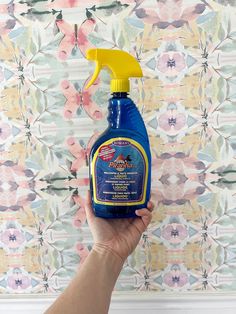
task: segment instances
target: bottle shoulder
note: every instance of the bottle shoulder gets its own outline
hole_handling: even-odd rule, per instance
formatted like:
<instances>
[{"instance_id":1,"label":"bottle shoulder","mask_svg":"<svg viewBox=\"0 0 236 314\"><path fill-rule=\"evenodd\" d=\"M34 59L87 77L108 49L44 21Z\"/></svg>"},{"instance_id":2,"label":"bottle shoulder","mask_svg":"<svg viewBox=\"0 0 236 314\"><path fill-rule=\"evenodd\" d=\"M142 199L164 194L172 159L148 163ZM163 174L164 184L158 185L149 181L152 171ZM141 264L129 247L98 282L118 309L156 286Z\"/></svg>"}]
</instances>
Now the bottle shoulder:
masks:
<instances>
[{"instance_id":1,"label":"bottle shoulder","mask_svg":"<svg viewBox=\"0 0 236 314\"><path fill-rule=\"evenodd\" d=\"M98 148L104 143L111 139L123 138L131 139L137 142L142 146L144 147L144 149L149 151L150 150L148 138L147 138L140 136L140 134L132 130L123 129L125 130L120 129L116 129L108 128L97 140L92 147L90 155L91 154L93 155Z\"/></svg>"}]
</instances>

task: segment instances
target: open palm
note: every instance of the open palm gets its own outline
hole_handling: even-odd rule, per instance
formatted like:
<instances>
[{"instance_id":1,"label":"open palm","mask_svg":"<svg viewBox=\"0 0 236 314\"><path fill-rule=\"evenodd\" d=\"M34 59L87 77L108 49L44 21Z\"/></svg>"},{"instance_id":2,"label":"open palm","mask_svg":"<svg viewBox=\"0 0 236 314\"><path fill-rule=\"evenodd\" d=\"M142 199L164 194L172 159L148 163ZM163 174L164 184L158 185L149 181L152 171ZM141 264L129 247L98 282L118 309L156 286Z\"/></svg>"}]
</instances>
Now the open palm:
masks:
<instances>
[{"instance_id":1,"label":"open palm","mask_svg":"<svg viewBox=\"0 0 236 314\"><path fill-rule=\"evenodd\" d=\"M90 194L88 193L86 200L86 204L85 209L88 222L90 228L94 239L94 249L104 248L110 250L121 257L123 261L131 254L136 247L140 239L142 234L146 229L151 220L152 216L151 212L153 209L153 204L149 201L147 208L140 209L136 211L137 218L109 219L100 218L95 216L92 208Z\"/></svg>"}]
</instances>

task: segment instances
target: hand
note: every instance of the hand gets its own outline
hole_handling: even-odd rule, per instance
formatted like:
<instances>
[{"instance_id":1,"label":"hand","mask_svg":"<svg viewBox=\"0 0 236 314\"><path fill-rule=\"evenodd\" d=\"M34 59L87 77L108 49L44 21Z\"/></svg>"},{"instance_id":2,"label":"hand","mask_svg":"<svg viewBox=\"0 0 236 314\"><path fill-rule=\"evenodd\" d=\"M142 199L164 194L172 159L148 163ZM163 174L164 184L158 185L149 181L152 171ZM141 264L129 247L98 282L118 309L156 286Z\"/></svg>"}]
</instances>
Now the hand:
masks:
<instances>
[{"instance_id":1,"label":"hand","mask_svg":"<svg viewBox=\"0 0 236 314\"><path fill-rule=\"evenodd\" d=\"M140 209L135 212L138 217L137 218L107 219L96 217L92 208L91 201L90 192L87 193L86 204L85 209L88 223L92 233L94 240L94 245L93 249L99 251L103 249L108 250L119 256L122 259L123 263L126 259L133 251L136 247L140 239L142 234L146 229L152 218L152 214L153 206L152 202L148 202L147 208Z\"/></svg>"}]
</instances>

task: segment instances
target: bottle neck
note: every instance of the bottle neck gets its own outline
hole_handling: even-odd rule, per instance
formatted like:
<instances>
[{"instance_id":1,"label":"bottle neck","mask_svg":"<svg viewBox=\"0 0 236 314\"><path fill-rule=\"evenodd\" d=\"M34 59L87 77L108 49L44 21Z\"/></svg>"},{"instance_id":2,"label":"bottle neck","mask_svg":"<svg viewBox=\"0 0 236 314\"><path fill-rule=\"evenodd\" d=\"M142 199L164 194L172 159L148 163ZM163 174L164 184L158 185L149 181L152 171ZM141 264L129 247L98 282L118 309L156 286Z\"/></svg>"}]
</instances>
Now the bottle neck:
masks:
<instances>
[{"instance_id":1,"label":"bottle neck","mask_svg":"<svg viewBox=\"0 0 236 314\"><path fill-rule=\"evenodd\" d=\"M128 97L127 93L113 93L112 98L110 98L109 103L108 111L109 111L108 119L109 125L109 129L121 129L126 132L126 130L133 131L138 135L142 137L149 144L148 136L144 122L140 113L134 102Z\"/></svg>"},{"instance_id":2,"label":"bottle neck","mask_svg":"<svg viewBox=\"0 0 236 314\"><path fill-rule=\"evenodd\" d=\"M117 128L121 128L125 129L128 128L129 124L129 120L128 113L129 107L134 105L131 99L127 97L129 96L127 92L116 92L112 94L112 98L110 98L109 103L109 108L108 106L109 113L108 117L109 127L117 129Z\"/></svg>"}]
</instances>

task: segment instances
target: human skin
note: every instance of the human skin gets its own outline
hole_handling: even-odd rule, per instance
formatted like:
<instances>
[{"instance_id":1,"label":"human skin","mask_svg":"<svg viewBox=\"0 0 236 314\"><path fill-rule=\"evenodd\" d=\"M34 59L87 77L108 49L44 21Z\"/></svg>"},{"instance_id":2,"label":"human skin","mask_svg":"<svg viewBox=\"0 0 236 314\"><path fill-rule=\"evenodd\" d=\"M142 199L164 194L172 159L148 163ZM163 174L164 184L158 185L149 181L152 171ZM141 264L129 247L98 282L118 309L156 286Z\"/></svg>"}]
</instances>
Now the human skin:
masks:
<instances>
[{"instance_id":1,"label":"human skin","mask_svg":"<svg viewBox=\"0 0 236 314\"><path fill-rule=\"evenodd\" d=\"M87 220L93 236L94 244L92 249L84 262L79 269L78 273L65 290L45 313L46 314L107 314L108 312L112 293L117 279L122 269L124 262L137 246L142 234L146 229L151 220L152 216L153 204L149 202L147 208L140 209L136 211L137 218L119 219L105 219L96 217L92 208L90 197L88 192L85 207Z\"/></svg>"}]
</instances>

